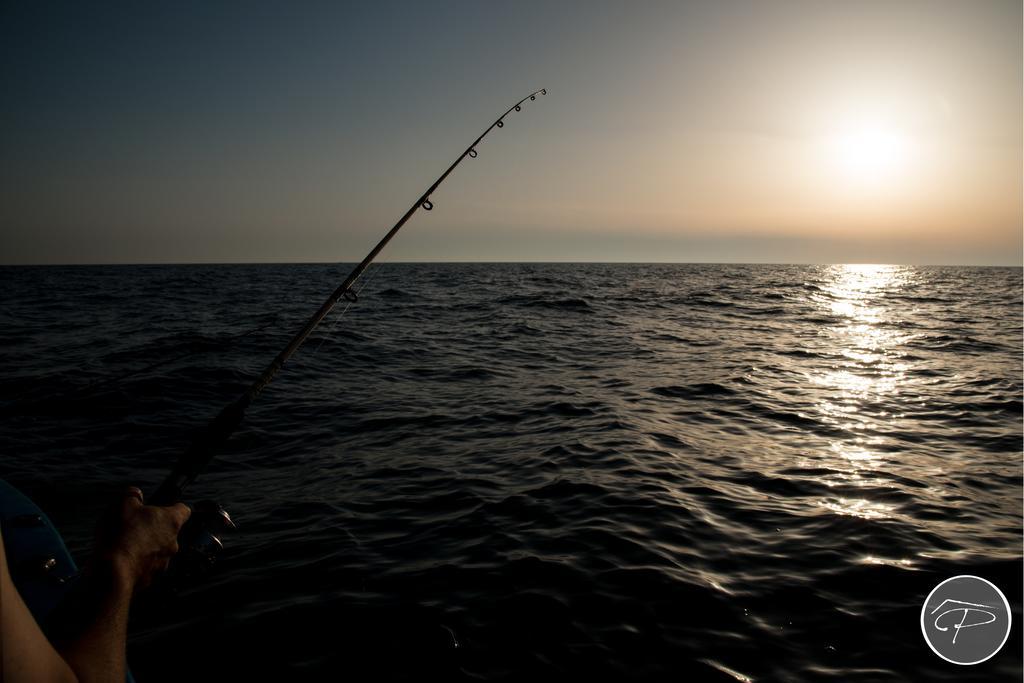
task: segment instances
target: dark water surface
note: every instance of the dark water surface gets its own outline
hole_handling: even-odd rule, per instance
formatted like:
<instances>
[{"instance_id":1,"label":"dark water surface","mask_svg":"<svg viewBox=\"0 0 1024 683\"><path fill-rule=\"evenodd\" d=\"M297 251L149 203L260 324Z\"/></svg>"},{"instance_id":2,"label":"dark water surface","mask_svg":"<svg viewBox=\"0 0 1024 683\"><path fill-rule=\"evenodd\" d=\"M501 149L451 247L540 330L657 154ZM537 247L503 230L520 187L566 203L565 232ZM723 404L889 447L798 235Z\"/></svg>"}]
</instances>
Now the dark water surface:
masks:
<instances>
[{"instance_id":1,"label":"dark water surface","mask_svg":"<svg viewBox=\"0 0 1024 683\"><path fill-rule=\"evenodd\" d=\"M282 680L700 680L778 681L1021 680L1022 484L1022 274L1020 269L829 266L384 264L334 331L331 318L253 407L244 426L191 494L220 499L240 523L216 574L137 620L128 655L141 681L278 679ZM38 499L83 558L102 498L122 482L153 488L198 428L257 373L346 272L348 267L309 265L1 268L0 475ZM1013 605L1013 632L1003 651L981 666L960 667L938 660L922 640L918 615L926 595L939 581L957 574L976 574L999 584Z\"/></svg>"}]
</instances>

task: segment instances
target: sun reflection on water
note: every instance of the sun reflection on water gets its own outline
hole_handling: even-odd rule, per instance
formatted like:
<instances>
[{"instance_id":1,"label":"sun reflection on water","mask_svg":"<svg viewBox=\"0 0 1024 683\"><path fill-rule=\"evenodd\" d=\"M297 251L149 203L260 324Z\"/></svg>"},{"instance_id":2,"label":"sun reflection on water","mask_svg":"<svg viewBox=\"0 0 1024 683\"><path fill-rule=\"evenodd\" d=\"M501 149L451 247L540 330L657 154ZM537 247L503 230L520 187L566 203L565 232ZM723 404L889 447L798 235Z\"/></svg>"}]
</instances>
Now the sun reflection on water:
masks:
<instances>
[{"instance_id":1,"label":"sun reflection on water","mask_svg":"<svg viewBox=\"0 0 1024 683\"><path fill-rule=\"evenodd\" d=\"M819 370L808 379L821 390L815 406L823 421L841 430L844 436L830 440L827 467L835 473L828 486L867 487L881 483L875 475L886 468L886 456L878 447L884 439L872 433L884 422L894 417L888 407L905 383L908 366L898 349L908 336L900 331L892 299L910 284L913 277L912 270L901 266L856 264L832 266L825 271L825 281L815 302L839 321L819 331L827 344L825 350L832 359L831 367ZM895 513L895 506L871 501L868 497L831 497L819 502L820 506L836 514L874 520L889 518Z\"/></svg>"},{"instance_id":2,"label":"sun reflection on water","mask_svg":"<svg viewBox=\"0 0 1024 683\"><path fill-rule=\"evenodd\" d=\"M883 504L862 499L839 498L841 499L820 502L821 506L837 514L853 516L869 520L889 518L895 509L893 505Z\"/></svg>"}]
</instances>

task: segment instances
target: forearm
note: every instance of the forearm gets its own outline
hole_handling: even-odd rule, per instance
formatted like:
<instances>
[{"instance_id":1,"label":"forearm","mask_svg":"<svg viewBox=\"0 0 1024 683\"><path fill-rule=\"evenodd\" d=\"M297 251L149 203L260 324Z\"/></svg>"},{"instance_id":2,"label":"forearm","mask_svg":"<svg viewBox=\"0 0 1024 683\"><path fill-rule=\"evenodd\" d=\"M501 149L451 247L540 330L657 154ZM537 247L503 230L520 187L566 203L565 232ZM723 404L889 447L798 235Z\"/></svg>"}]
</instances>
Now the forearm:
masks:
<instances>
[{"instance_id":1,"label":"forearm","mask_svg":"<svg viewBox=\"0 0 1024 683\"><path fill-rule=\"evenodd\" d=\"M7 563L3 539L0 537L0 680L12 683L35 683L41 681L52 683L76 683L76 676L62 657L58 654L39 628L13 583Z\"/></svg>"},{"instance_id":2,"label":"forearm","mask_svg":"<svg viewBox=\"0 0 1024 683\"><path fill-rule=\"evenodd\" d=\"M104 568L92 570L83 577L72 598L61 611L60 620L62 627L54 636L55 647L82 683L97 683L104 682L124 683L126 668L126 643L129 608L134 586L125 574L114 569Z\"/></svg>"}]
</instances>

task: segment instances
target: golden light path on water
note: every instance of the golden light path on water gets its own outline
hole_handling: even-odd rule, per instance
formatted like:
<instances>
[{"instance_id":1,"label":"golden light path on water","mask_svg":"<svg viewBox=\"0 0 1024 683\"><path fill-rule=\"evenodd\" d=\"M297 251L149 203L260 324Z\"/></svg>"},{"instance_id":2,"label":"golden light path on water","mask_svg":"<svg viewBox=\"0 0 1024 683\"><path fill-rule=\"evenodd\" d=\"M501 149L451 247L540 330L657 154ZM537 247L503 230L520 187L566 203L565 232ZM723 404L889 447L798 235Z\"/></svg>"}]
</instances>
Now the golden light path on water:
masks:
<instances>
[{"instance_id":1,"label":"golden light path on water","mask_svg":"<svg viewBox=\"0 0 1024 683\"><path fill-rule=\"evenodd\" d=\"M901 419L902 415L891 410L906 382L907 364L898 348L910 337L895 326L894 311L890 299L912 284L913 270L901 266L856 264L829 266L827 282L816 301L843 322L821 329L836 359L831 369L811 375L809 381L820 387L824 396L815 406L823 422L839 428L846 436L830 441L827 465L835 474L824 482L829 486L866 487L880 483L870 474L887 470L887 455L877 448L883 441L875 429L879 424ZM820 501L819 505L834 513L872 520L891 518L896 512L895 506L866 498L838 497ZM909 560L886 560L870 557L865 562L909 565Z\"/></svg>"}]
</instances>

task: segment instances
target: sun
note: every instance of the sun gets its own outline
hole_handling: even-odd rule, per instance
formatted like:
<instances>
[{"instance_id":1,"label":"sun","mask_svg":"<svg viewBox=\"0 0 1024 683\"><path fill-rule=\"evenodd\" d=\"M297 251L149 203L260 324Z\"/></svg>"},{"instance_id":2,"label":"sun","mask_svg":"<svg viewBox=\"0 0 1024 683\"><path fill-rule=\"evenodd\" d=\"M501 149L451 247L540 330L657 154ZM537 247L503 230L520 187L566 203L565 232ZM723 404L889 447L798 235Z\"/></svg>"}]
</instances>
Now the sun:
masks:
<instances>
[{"instance_id":1,"label":"sun","mask_svg":"<svg viewBox=\"0 0 1024 683\"><path fill-rule=\"evenodd\" d=\"M906 169L910 148L909 141L898 129L877 124L861 124L838 131L830 140L831 154L834 162L841 172L851 180L863 183L893 179Z\"/></svg>"}]
</instances>

